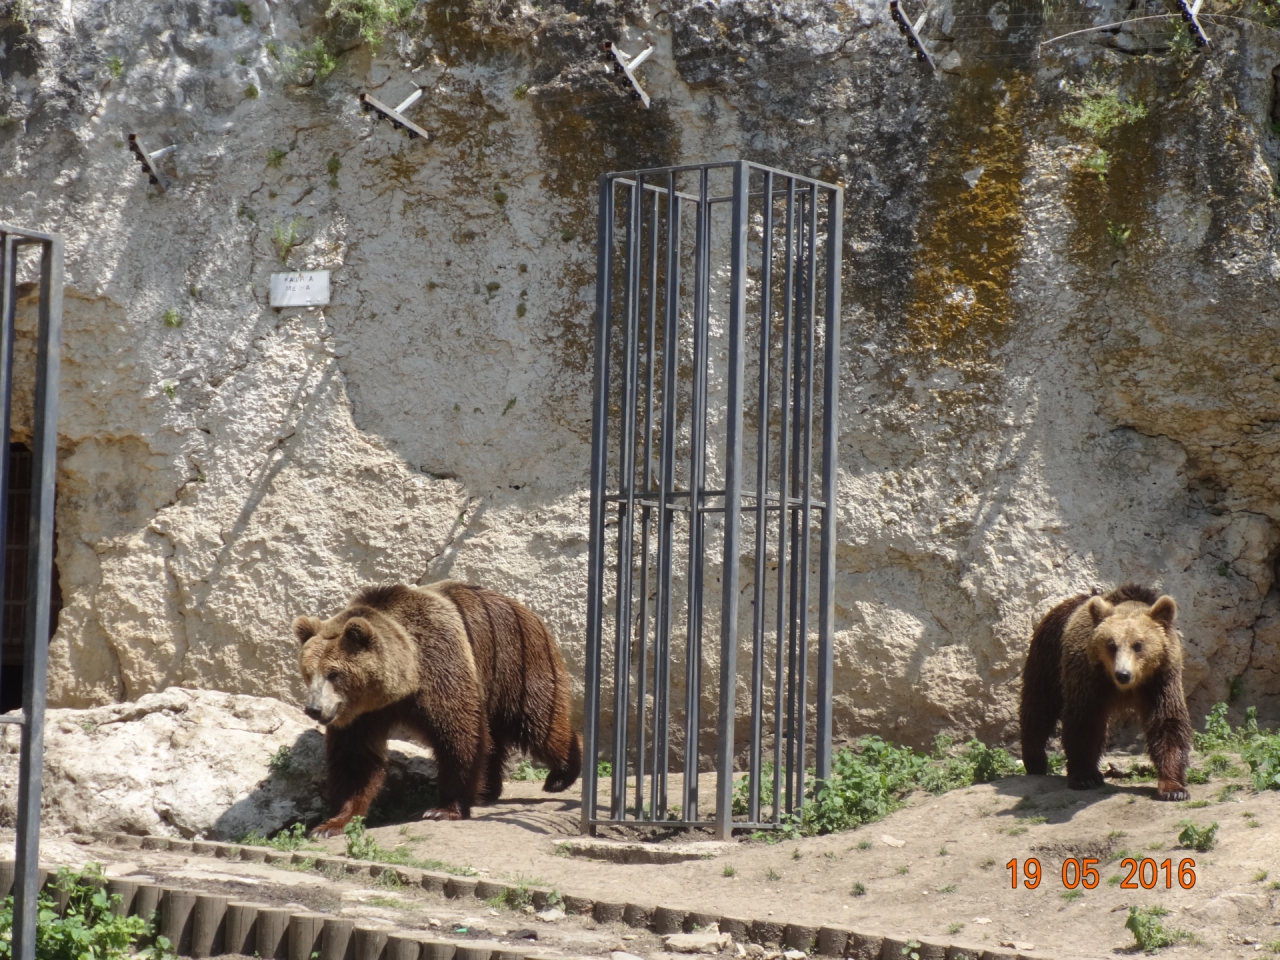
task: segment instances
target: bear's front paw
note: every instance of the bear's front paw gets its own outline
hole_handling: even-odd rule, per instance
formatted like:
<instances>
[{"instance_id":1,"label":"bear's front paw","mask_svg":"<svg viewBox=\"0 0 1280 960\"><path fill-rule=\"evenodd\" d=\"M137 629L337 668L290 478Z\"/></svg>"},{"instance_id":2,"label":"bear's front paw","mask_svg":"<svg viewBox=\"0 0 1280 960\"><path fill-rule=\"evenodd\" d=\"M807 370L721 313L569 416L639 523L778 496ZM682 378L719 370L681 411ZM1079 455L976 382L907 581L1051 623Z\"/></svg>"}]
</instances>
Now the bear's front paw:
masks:
<instances>
[{"instance_id":1,"label":"bear's front paw","mask_svg":"<svg viewBox=\"0 0 1280 960\"><path fill-rule=\"evenodd\" d=\"M1158 784L1156 795L1156 799L1160 801L1185 801L1190 799L1189 792L1181 785L1176 783L1163 781Z\"/></svg>"},{"instance_id":2,"label":"bear's front paw","mask_svg":"<svg viewBox=\"0 0 1280 960\"><path fill-rule=\"evenodd\" d=\"M1070 789L1081 790L1094 789L1102 787L1105 781L1101 773L1096 771L1092 774L1079 777L1072 777L1068 779L1068 785Z\"/></svg>"},{"instance_id":3,"label":"bear's front paw","mask_svg":"<svg viewBox=\"0 0 1280 960\"><path fill-rule=\"evenodd\" d=\"M347 821L340 821L336 818L325 822L312 830L308 836L312 839L324 839L342 835Z\"/></svg>"},{"instance_id":4,"label":"bear's front paw","mask_svg":"<svg viewBox=\"0 0 1280 960\"><path fill-rule=\"evenodd\" d=\"M449 806L433 808L426 811L422 816L423 820L454 821L464 819L462 812L455 806L451 805Z\"/></svg>"}]
</instances>

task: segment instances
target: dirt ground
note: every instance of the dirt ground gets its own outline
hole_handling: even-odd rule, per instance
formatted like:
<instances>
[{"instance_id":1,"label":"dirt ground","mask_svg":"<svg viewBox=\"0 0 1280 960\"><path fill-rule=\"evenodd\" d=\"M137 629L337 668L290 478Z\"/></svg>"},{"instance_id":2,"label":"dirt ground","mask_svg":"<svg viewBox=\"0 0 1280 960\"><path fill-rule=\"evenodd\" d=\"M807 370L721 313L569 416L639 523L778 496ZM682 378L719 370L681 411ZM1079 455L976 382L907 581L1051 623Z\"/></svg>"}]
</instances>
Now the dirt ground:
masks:
<instances>
[{"instance_id":1,"label":"dirt ground","mask_svg":"<svg viewBox=\"0 0 1280 960\"><path fill-rule=\"evenodd\" d=\"M745 918L846 926L859 931L994 946L1004 943L1062 958L1096 958L1133 952L1134 938L1124 926L1129 905L1165 907L1164 927L1186 930L1198 941L1162 950L1169 957L1234 958L1280 954L1280 792L1255 793L1244 778L1216 777L1207 785L1191 786L1191 802L1157 803L1153 783L1118 783L1087 793L1068 790L1062 777L1013 777L940 795L914 794L902 810L852 832L773 843L744 837L711 858L671 864L623 864L565 854L564 842L579 835L578 795L546 795L537 783L509 782L499 803L475 811L471 822L417 821L370 831L385 849L407 844L414 856L472 868L487 876L547 885L593 899L662 905ZM616 949L646 955L662 949L656 936L572 916L551 926L514 912L385 889L365 890L310 874L244 863L81 845L50 839L43 860L104 859L118 876L123 868L199 883L253 886L252 899L290 899L318 908L392 920L399 926L427 927L432 919L500 936L518 928L538 928L541 945L589 955ZM1123 889L1121 859L1171 861L1171 889L1159 868L1154 889ZM1060 870L1069 857L1098 859L1099 882L1095 889L1066 889ZM1188 819L1201 826L1218 822L1217 845L1203 854L1178 846L1179 822ZM1021 865L1030 857L1040 860L1042 882L1028 890ZM1184 858L1194 859L1194 884L1183 890L1177 872ZM1014 858L1021 864L1016 889L1006 864ZM342 852L342 840L324 844L333 854ZM1121 770L1136 758L1112 756Z\"/></svg>"}]
</instances>

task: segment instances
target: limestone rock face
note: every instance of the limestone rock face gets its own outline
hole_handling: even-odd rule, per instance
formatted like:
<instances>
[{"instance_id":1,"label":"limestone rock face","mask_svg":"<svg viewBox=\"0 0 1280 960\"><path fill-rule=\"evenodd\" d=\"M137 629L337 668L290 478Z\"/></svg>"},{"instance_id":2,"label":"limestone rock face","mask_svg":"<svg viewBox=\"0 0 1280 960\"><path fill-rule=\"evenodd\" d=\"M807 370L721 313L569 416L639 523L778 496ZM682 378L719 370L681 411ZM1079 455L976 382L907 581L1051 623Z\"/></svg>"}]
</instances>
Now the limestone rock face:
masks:
<instances>
[{"instance_id":1,"label":"limestone rock face","mask_svg":"<svg viewBox=\"0 0 1280 960\"><path fill-rule=\"evenodd\" d=\"M128 702L88 709L52 709L47 712L41 828L57 832L115 832L208 839L238 839L254 830L264 837L293 822L318 820L323 811L323 734L294 707L272 699L201 690L172 688ZM0 727L0 825L13 826L16 814L19 729L11 724ZM419 748L397 742L391 757L391 790L434 774L434 766Z\"/></svg>"},{"instance_id":2,"label":"limestone rock face","mask_svg":"<svg viewBox=\"0 0 1280 960\"><path fill-rule=\"evenodd\" d=\"M1133 578L1177 597L1193 715L1234 692L1270 723L1280 717L1280 530L1280 342L1276 341L1279 215L1271 192L1280 141L1269 129L1280 40L1266 31L1221 22L1212 53L1177 59L1160 22L1038 46L1060 32L1128 16L1117 2L1063 7L1052 23L951 0L932 5L923 33L943 71L934 77L912 57L881 2L706 3L422 4L375 48L325 17L325 2L32 1L0 5L0 218L67 238L57 546L63 601L51 655L51 702L69 708L138 699L176 684L298 701L301 690L289 624L297 614L329 615L366 582L463 578L514 595L548 620L580 685L585 617L595 198L601 172L745 157L846 184L836 601L836 731L927 744L934 734L1015 738L1018 679L1033 623L1065 595ZM270 274L288 268L332 270L333 303L318 309L268 307ZM361 90L395 104L417 84L428 88L411 115L437 139L413 142L358 109ZM603 40L656 52L639 70L653 108L634 102L598 55ZM152 149L175 143L167 194L149 187L124 145L133 131ZM1078 122L1083 104L1134 105L1114 130ZM31 300L22 300L19 369L31 358ZM338 58L331 75L313 54L318 39ZM29 429L30 403L15 406L19 438Z\"/></svg>"}]
</instances>

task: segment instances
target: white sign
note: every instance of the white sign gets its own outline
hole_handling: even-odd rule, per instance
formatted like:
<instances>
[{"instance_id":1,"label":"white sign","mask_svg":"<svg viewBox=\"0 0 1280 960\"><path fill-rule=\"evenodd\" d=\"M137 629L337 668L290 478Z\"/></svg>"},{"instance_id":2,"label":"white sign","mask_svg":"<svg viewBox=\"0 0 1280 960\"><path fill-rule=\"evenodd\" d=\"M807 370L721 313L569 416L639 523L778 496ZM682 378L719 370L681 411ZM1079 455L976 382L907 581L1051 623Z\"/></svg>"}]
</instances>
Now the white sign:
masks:
<instances>
[{"instance_id":1,"label":"white sign","mask_svg":"<svg viewBox=\"0 0 1280 960\"><path fill-rule=\"evenodd\" d=\"M270 307L329 305L330 300L330 270L308 272L272 273L270 284Z\"/></svg>"}]
</instances>

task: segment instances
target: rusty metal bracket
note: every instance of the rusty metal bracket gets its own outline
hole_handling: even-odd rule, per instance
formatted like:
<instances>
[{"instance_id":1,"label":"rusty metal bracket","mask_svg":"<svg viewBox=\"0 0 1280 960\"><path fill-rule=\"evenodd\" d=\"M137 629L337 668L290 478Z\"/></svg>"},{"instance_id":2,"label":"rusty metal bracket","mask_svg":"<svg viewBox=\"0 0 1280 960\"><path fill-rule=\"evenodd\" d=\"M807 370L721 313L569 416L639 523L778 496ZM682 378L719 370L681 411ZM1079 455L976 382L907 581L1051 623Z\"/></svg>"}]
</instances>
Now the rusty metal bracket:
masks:
<instances>
[{"instance_id":1,"label":"rusty metal bracket","mask_svg":"<svg viewBox=\"0 0 1280 960\"><path fill-rule=\"evenodd\" d=\"M605 41L602 46L607 58L612 59L615 64L615 71L624 74L630 82L633 89L632 97L641 101L647 109L650 105L650 96L644 91L634 71L653 54L655 48L651 45L633 57L626 54L610 41Z\"/></svg>"},{"instance_id":2,"label":"rusty metal bracket","mask_svg":"<svg viewBox=\"0 0 1280 960\"><path fill-rule=\"evenodd\" d=\"M435 140L435 135L409 120L405 115L405 111L422 97L425 88L417 87L412 93L393 109L367 93L361 93L358 98L363 111L375 113L391 121L393 128L406 130L410 139L421 138L428 142Z\"/></svg>"},{"instance_id":3,"label":"rusty metal bracket","mask_svg":"<svg viewBox=\"0 0 1280 960\"><path fill-rule=\"evenodd\" d=\"M1190 34L1198 46L1204 47L1208 46L1210 42L1198 18L1198 13L1202 4L1202 0L1195 0L1194 4L1190 4L1185 0L1177 0L1182 18L1187 23Z\"/></svg>"},{"instance_id":4,"label":"rusty metal bracket","mask_svg":"<svg viewBox=\"0 0 1280 960\"><path fill-rule=\"evenodd\" d=\"M899 30L907 39L908 44L915 52L918 59L926 63L932 72L936 72L937 68L935 63L919 34L923 28L928 12L927 8L920 16L918 20L913 24L902 9L900 0L889 0L889 4L891 15Z\"/></svg>"},{"instance_id":5,"label":"rusty metal bracket","mask_svg":"<svg viewBox=\"0 0 1280 960\"><path fill-rule=\"evenodd\" d=\"M171 185L169 180L158 168L158 160L177 150L176 144L165 147L155 151L147 151L136 133L130 133L128 137L129 148L139 162L150 183L157 186L163 191L167 191Z\"/></svg>"}]
</instances>

